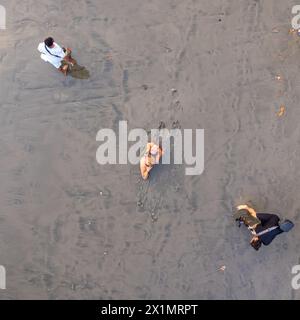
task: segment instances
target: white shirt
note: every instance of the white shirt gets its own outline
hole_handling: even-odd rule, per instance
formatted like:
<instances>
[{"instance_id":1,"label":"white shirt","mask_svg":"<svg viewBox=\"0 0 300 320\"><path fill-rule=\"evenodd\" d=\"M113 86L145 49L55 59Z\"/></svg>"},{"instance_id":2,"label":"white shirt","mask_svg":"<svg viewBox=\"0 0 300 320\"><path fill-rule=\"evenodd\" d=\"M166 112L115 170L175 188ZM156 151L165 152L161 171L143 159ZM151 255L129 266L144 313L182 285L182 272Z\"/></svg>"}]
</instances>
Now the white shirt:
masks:
<instances>
[{"instance_id":1,"label":"white shirt","mask_svg":"<svg viewBox=\"0 0 300 320\"><path fill-rule=\"evenodd\" d=\"M65 56L65 54L63 50L59 45L54 42L54 47L52 48L47 47L47 50L44 42L41 42L38 47L38 51L41 52L41 59L42 59L47 62L51 63L54 67L58 68L61 66L61 62Z\"/></svg>"}]
</instances>

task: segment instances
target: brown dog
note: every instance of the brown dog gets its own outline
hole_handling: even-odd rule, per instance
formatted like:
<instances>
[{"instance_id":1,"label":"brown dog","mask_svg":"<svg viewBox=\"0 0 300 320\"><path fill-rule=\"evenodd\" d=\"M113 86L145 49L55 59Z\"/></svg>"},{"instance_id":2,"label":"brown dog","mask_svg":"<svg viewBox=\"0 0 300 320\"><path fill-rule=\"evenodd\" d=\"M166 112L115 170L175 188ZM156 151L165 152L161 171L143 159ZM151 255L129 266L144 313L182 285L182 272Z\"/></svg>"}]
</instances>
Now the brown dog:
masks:
<instances>
[{"instance_id":1,"label":"brown dog","mask_svg":"<svg viewBox=\"0 0 300 320\"><path fill-rule=\"evenodd\" d=\"M59 69L66 77L70 67L72 67L77 64L77 62L76 60L72 58L72 50L69 48L65 49L64 47L63 49L66 55L65 56L62 62L62 64L60 68Z\"/></svg>"}]
</instances>

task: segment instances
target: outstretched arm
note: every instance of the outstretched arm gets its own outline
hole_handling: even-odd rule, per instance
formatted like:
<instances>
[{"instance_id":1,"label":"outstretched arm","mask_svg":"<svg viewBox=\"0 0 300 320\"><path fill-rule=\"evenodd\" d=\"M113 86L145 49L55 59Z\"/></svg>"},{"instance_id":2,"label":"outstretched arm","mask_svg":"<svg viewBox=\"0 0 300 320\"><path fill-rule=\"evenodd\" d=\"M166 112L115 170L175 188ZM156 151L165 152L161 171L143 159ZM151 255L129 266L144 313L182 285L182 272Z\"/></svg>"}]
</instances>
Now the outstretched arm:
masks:
<instances>
[{"instance_id":1,"label":"outstretched arm","mask_svg":"<svg viewBox=\"0 0 300 320\"><path fill-rule=\"evenodd\" d=\"M247 205L240 205L236 208L239 210L243 210L243 209L248 211L250 214L251 215L256 218L257 218L257 214L255 210Z\"/></svg>"}]
</instances>

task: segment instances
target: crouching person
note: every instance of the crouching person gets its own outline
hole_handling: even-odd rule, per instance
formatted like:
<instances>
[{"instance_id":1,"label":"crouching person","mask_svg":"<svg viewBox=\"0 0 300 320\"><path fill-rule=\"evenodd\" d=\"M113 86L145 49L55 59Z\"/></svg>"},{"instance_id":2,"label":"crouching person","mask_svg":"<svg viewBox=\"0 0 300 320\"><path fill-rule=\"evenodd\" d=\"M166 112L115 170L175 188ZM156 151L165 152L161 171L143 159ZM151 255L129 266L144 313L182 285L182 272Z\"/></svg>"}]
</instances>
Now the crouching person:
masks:
<instances>
[{"instance_id":1,"label":"crouching person","mask_svg":"<svg viewBox=\"0 0 300 320\"><path fill-rule=\"evenodd\" d=\"M268 245L281 233L290 231L294 225L291 221L287 219L280 223L280 218L274 214L262 213L258 213L252 208L247 205L238 206L237 211L234 216L239 225L244 224L248 227L252 235L252 240L251 238L250 244L255 250L259 250L262 244Z\"/></svg>"},{"instance_id":2,"label":"crouching person","mask_svg":"<svg viewBox=\"0 0 300 320\"><path fill-rule=\"evenodd\" d=\"M60 71L66 76L68 72L68 70L70 66L74 66L76 64L76 60L73 59L71 55L72 51L68 48L66 49L61 47L56 43L55 43L53 38L52 37L48 37L45 41L39 44L38 49L38 50L41 54L41 58L45 61L50 63L56 68Z\"/></svg>"}]
</instances>

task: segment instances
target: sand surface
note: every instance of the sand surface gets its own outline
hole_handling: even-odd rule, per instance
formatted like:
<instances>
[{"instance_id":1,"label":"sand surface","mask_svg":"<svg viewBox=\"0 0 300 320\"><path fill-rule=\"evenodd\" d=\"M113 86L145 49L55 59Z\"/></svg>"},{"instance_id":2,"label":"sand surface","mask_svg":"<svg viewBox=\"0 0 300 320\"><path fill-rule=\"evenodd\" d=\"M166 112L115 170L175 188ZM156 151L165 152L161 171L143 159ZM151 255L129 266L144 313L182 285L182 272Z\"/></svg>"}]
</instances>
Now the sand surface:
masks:
<instances>
[{"instance_id":1,"label":"sand surface","mask_svg":"<svg viewBox=\"0 0 300 320\"><path fill-rule=\"evenodd\" d=\"M294 1L262 0L146 0L61 0L35 1L0 0L7 10L7 30L0 32L0 262L7 272L7 290L0 290L0 299L300 299L300 292L291 288L291 267L300 263L299 241L300 203L300 107L299 38L288 33ZM161 120L171 129L174 122L184 128L205 129L205 172L200 176L185 176L184 166L159 166L147 183L141 180L138 165L100 166L96 161L96 134L101 127L116 129L120 120L127 120L130 128L156 128ZM293 220L296 225L292 233L279 236L270 246L255 252L248 244L250 236L245 228L238 229L232 220L232 207L250 200L258 212L271 212ZM40 59L36 46L49 34L59 43L71 47L79 63L88 68L92 76L87 80L66 79L51 66ZM276 115L282 104L287 108L282 118ZM225 272L217 271L224 264ZM178 93L172 94L171 88L176 88Z\"/></svg>"}]
</instances>

